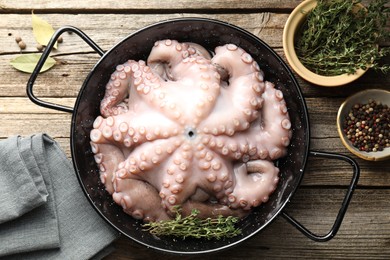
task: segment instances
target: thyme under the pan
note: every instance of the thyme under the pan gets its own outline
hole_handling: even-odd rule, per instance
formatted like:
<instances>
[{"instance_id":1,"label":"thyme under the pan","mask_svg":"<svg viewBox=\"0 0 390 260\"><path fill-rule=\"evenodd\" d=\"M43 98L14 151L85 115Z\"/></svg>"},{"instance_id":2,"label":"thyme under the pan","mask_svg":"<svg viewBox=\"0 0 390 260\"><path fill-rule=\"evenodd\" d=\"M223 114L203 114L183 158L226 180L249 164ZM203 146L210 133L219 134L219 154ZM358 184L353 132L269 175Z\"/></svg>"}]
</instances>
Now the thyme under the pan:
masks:
<instances>
[{"instance_id":1,"label":"thyme under the pan","mask_svg":"<svg viewBox=\"0 0 390 260\"><path fill-rule=\"evenodd\" d=\"M388 0L374 0L364 9L355 7L361 0L318 0L317 6L313 10L308 13L307 19L302 28L302 31L295 44L297 55L304 66L318 74L329 76L347 73L352 74L359 68L364 70L370 67L386 72L390 71L390 64L378 64L378 60L390 53L389 47L385 48L378 48L378 43L389 40L389 32L386 26L389 20L390 8L385 6Z\"/></svg>"}]
</instances>

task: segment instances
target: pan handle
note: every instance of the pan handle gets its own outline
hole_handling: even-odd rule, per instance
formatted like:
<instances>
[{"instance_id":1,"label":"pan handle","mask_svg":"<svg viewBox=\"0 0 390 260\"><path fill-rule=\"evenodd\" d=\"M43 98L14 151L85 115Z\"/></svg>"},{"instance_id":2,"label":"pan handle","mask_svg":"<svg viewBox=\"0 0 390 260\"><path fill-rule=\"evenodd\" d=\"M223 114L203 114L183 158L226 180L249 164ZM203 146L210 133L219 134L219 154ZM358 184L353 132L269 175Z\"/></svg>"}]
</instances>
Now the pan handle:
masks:
<instances>
[{"instance_id":1,"label":"pan handle","mask_svg":"<svg viewBox=\"0 0 390 260\"><path fill-rule=\"evenodd\" d=\"M331 239L335 236L338 231L343 220L345 214L350 202L353 193L359 179L360 171L358 164L351 158L347 156L339 154L323 152L315 151L310 151L310 155L320 157L324 157L326 158L343 160L351 164L353 168L353 176L348 189L341 206L335 221L330 231L325 235L318 235L313 233L292 217L283 210L282 215L288 222L294 226L305 235L309 238L315 241L319 242L323 242L327 241Z\"/></svg>"},{"instance_id":2,"label":"pan handle","mask_svg":"<svg viewBox=\"0 0 390 260\"><path fill-rule=\"evenodd\" d=\"M65 32L72 32L76 34L88 44L93 49L101 56L104 54L104 51L83 32L75 27L69 26L64 26L56 31L53 35L51 39L45 49L30 77L28 81L26 90L27 94L31 101L40 106L60 111L72 113L73 112L73 108L56 104L49 102L44 101L36 97L33 92L33 86L37 77L47 58L52 50L55 43L61 34Z\"/></svg>"}]
</instances>

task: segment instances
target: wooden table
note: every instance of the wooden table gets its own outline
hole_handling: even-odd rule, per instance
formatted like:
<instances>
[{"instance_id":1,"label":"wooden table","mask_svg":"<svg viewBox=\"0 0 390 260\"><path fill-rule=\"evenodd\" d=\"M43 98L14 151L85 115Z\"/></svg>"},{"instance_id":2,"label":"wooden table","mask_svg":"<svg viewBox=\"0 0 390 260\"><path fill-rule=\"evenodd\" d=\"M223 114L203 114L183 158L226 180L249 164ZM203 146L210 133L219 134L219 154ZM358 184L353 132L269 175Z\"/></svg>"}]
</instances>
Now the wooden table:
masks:
<instances>
[{"instance_id":1,"label":"wooden table","mask_svg":"<svg viewBox=\"0 0 390 260\"><path fill-rule=\"evenodd\" d=\"M69 139L71 115L39 107L33 104L26 96L25 88L29 75L18 71L10 66L10 60L20 54L20 50L15 42L15 36L21 36L27 45L26 53L37 51L31 28L31 11L50 22L56 29L64 25L72 25L81 29L95 41L102 49L107 50L121 39L138 29L161 20L178 17L204 17L217 19L237 25L260 37L283 57L282 42L282 31L289 14L301 1L295 0L264 0L260 1L236 0L218 0L196 1L191 0L169 1L150 0L122 1L102 1L84 0L54 1L0 0L0 138L5 138L18 134L23 136L41 132L45 132L56 139L70 157ZM339 106L346 97L361 90L372 88L390 88L390 76L370 71L354 83L342 87L330 88L319 87L306 82L297 76L308 106L311 125L311 149L335 152L351 156L359 163L361 170L359 183L338 234L329 242L320 243L311 241L280 217L259 234L236 247L210 256L210 259L309 258L348 258L353 259L390 258L390 162L367 162L353 156L343 146L336 131L336 115ZM302 185L287 207L287 211L313 231L325 234L331 227L353 173L349 164L340 161L317 159L310 159ZM85 77L100 57L94 52L74 34L63 34L64 41L52 55L59 61L56 67L40 75L35 87L36 94L48 101L72 106ZM162 254L138 245L123 236L113 244L118 249L105 259L188 259L183 257ZM201 257L187 257L192 260ZM209 259L206 255L201 259Z\"/></svg>"}]
</instances>

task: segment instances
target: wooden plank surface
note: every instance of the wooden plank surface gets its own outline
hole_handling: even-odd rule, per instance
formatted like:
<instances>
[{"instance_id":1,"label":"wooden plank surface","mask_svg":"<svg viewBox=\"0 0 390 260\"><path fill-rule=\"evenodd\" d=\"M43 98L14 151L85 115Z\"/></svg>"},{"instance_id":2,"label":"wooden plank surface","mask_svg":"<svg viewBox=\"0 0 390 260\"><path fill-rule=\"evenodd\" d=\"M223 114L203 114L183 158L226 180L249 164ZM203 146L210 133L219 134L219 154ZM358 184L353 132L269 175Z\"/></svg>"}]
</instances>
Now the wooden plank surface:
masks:
<instances>
[{"instance_id":1,"label":"wooden plank surface","mask_svg":"<svg viewBox=\"0 0 390 260\"><path fill-rule=\"evenodd\" d=\"M117 1L113 0L108 0L103 2L90 0L85 1L69 0L71 1L60 2L47 0L43 1L23 1L3 0L0 3L0 11L5 12L28 11L33 9L54 12L58 11L77 12L83 11L85 12L91 10L95 12L102 11L106 12L113 11L119 12L128 11L137 12L141 11L148 12L161 12L161 10L168 10L172 12L197 10L212 12L223 10L229 10L261 9L292 9L301 1L297 0L286 1L284 0L221 0L199 1L186 0L174 1L144 0Z\"/></svg>"},{"instance_id":2,"label":"wooden plank surface","mask_svg":"<svg viewBox=\"0 0 390 260\"><path fill-rule=\"evenodd\" d=\"M104 14L102 19L102 14L80 14L74 15L53 13L40 15L52 24L55 29L65 25L71 25L79 28L92 38L103 50L108 50L121 40L142 27L152 24L161 20L182 17L191 17L195 15L186 13L174 14L144 14L140 15ZM58 60L58 66L46 73L43 82L45 88L40 88L41 82L39 77L36 85L37 95L50 96L76 96L85 78L99 59L99 56L76 35L63 34L64 42L59 46L58 50L54 50L50 55ZM18 96L23 96L25 92L24 85L30 75L22 75L8 64L10 60L20 54L20 50L15 41L15 36L21 36L28 46L24 52L36 52L36 45L31 28L31 15L3 14L0 23L0 33L3 37L0 47L0 70L4 72L4 83L0 87L8 90L1 92L5 95ZM197 17L213 18L231 23L243 28L257 36L271 46L283 59L282 40L283 27L289 14L267 13L229 14L196 14ZM332 91L323 91L322 87L308 84L297 76L299 82L305 96L327 96L344 97L350 95L359 90L367 88L379 88L390 85L390 77L385 77L379 72L369 71L367 77L363 77L352 84L354 88L340 87L332 88ZM21 79L17 88L11 86L16 76ZM371 79L381 77L381 82ZM66 91L62 90L66 83ZM101 28L108 28L102 32Z\"/></svg>"},{"instance_id":3,"label":"wooden plank surface","mask_svg":"<svg viewBox=\"0 0 390 260\"><path fill-rule=\"evenodd\" d=\"M283 26L288 17L288 14L264 13L226 14L177 13L169 14L40 14L36 12L35 13L52 24L53 28L59 28L65 25L71 25L79 28L92 38L102 49L106 50L112 47L116 43L132 33L148 25L164 20L185 17L199 17L216 19L234 24L243 28L260 37L270 45L274 47L282 47L281 37ZM0 53L6 52L19 52L18 47L14 40L17 35L21 36L25 41L27 45L26 51L36 51L35 44L31 30L31 14L3 14L3 18L0 22L0 35L5 36L4 41L0 47ZM58 53L67 52L91 51L92 50L75 35L64 35L64 42L58 49ZM103 32L101 28L107 28ZM280 37L274 37L276 34ZM92 23L87 21L95 21Z\"/></svg>"},{"instance_id":4,"label":"wooden plank surface","mask_svg":"<svg viewBox=\"0 0 390 260\"><path fill-rule=\"evenodd\" d=\"M70 114L39 107L27 99L25 89L29 75L15 70L9 64L10 60L19 55L20 51L15 42L15 36L21 36L28 46L24 53L37 52L32 33L30 12L34 9L35 13L50 22L56 29L66 25L72 25L81 29L103 49L108 50L120 40L144 26L163 20L180 17L205 17L225 21L246 29L266 42L283 58L282 37L284 25L292 9L302 1L272 0L244 1L234 0L188 1L110 1L56 1L0 0L0 76L0 140L15 135L27 135L44 132L55 138L70 158ZM343 146L336 131L336 117L338 108L347 96L367 88L381 88L390 89L390 77L370 70L362 78L347 86L332 88L326 88L307 83L297 76L308 107L311 135L311 149L336 152L354 157L361 167L361 175L358 186L339 232L330 242L320 243L311 241L280 217L268 226L265 230L234 248L214 255L187 257L161 254L139 245L124 237L115 242L116 252L105 259L244 259L289 259L293 258L316 259L390 259L390 162L367 162L353 156ZM285 210L313 231L323 233L329 229L334 219L351 177L351 166L344 162L310 157L302 184ZM52 69L38 76L34 90L37 95L47 101L72 106L85 79L100 57L75 35L63 34L63 43L51 54L59 63Z\"/></svg>"}]
</instances>

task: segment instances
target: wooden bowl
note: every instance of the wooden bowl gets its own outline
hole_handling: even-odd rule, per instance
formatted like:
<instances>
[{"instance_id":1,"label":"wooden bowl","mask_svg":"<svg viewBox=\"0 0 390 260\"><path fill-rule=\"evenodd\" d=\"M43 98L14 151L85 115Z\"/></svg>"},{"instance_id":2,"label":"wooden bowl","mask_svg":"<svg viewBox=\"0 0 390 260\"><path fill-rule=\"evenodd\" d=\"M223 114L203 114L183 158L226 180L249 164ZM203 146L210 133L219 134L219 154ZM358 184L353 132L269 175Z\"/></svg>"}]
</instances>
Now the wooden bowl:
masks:
<instances>
[{"instance_id":1,"label":"wooden bowl","mask_svg":"<svg viewBox=\"0 0 390 260\"><path fill-rule=\"evenodd\" d=\"M294 44L296 35L300 29L308 14L317 4L317 0L306 0L297 6L290 15L285 25L283 33L283 47L286 58L288 62L294 71L300 76L304 79L314 84L327 87L334 87L344 85L353 81L357 79L363 75L367 70L359 69L353 74L343 74L335 76L325 76L317 74L311 71L302 64L299 59L296 53ZM361 4L360 8L364 8Z\"/></svg>"},{"instance_id":2,"label":"wooden bowl","mask_svg":"<svg viewBox=\"0 0 390 260\"><path fill-rule=\"evenodd\" d=\"M349 97L343 102L338 111L337 118L337 127L339 135L344 146L351 152L357 156L363 159L371 161L380 161L390 159L390 147L386 148L382 151L372 152L367 152L361 151L352 145L352 144L348 139L346 135L343 130L343 122L346 116L354 105L358 103L365 104L369 102L369 99L372 99L376 101L380 101L381 103L386 104L390 107L390 91L378 89L369 89L357 93Z\"/></svg>"}]
</instances>

